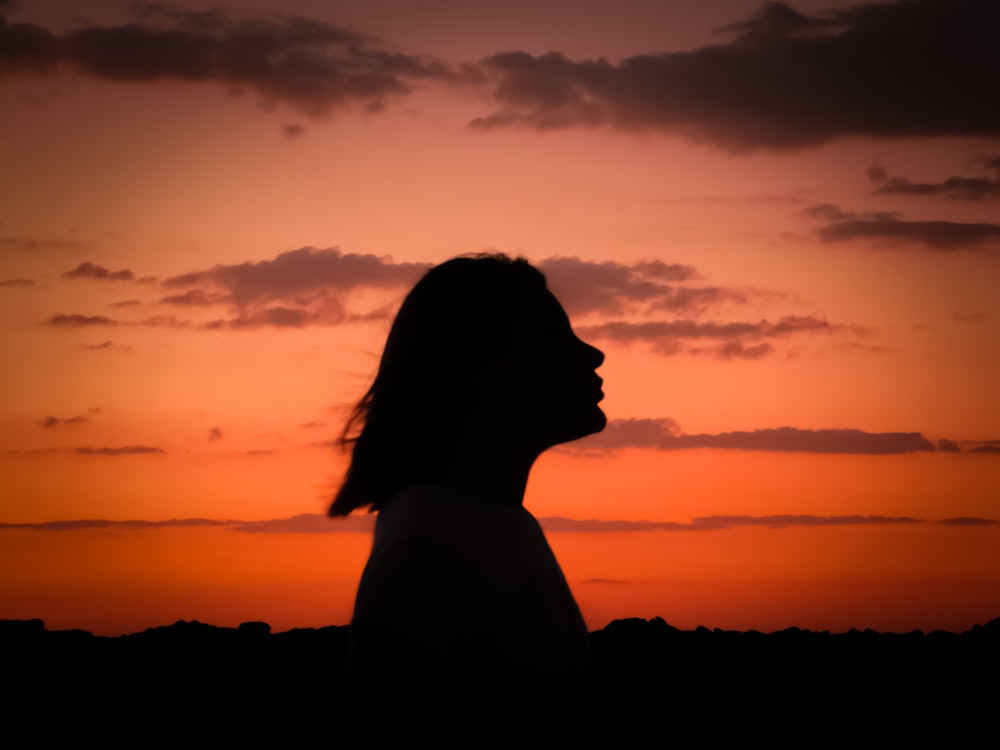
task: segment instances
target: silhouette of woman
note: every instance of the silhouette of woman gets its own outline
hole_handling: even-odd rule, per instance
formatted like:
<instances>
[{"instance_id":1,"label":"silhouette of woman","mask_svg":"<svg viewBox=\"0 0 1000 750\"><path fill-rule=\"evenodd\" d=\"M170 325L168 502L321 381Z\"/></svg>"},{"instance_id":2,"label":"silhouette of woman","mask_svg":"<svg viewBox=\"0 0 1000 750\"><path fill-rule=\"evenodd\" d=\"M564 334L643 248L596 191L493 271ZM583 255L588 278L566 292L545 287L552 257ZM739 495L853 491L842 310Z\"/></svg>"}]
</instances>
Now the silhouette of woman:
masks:
<instances>
[{"instance_id":1,"label":"silhouette of woman","mask_svg":"<svg viewBox=\"0 0 1000 750\"><path fill-rule=\"evenodd\" d=\"M604 353L577 338L561 305L547 289L543 274L524 260L497 254L454 258L428 271L405 299L390 330L376 378L352 414L342 439L352 447L351 463L329 513L336 517L366 506L378 512L372 549L360 582L355 603L344 712L345 740L368 747L427 741L438 747L509 747L511 743L576 747L588 745L586 713L587 632L574 598L538 524L522 504L529 471L540 454L548 448L602 430L607 421L599 406L602 381L594 371L603 363Z\"/></svg>"}]
</instances>

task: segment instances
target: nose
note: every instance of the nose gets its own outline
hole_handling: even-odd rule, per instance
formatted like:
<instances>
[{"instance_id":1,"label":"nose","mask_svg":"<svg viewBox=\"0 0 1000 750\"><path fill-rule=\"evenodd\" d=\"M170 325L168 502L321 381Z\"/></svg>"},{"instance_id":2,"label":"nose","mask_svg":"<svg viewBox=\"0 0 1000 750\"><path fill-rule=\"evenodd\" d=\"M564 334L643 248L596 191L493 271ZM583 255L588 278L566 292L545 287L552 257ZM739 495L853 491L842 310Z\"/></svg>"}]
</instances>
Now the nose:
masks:
<instances>
[{"instance_id":1,"label":"nose","mask_svg":"<svg viewBox=\"0 0 1000 750\"><path fill-rule=\"evenodd\" d=\"M590 367L596 369L603 364L605 357L603 351L581 340L581 343L584 349L585 359Z\"/></svg>"}]
</instances>

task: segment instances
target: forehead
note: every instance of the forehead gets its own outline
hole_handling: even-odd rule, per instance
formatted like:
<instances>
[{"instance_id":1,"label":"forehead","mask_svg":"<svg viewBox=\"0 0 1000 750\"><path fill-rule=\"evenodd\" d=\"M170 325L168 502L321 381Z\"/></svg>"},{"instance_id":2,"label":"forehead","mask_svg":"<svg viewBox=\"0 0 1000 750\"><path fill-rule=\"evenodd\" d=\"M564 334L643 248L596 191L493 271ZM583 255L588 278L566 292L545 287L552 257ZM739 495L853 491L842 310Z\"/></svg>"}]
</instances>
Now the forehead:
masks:
<instances>
[{"instance_id":1,"label":"forehead","mask_svg":"<svg viewBox=\"0 0 1000 750\"><path fill-rule=\"evenodd\" d=\"M519 323L523 333L529 338L535 338L548 337L554 334L561 334L572 333L570 321L566 312L555 296L547 289L542 288L538 293L529 295L522 301L520 308Z\"/></svg>"}]
</instances>

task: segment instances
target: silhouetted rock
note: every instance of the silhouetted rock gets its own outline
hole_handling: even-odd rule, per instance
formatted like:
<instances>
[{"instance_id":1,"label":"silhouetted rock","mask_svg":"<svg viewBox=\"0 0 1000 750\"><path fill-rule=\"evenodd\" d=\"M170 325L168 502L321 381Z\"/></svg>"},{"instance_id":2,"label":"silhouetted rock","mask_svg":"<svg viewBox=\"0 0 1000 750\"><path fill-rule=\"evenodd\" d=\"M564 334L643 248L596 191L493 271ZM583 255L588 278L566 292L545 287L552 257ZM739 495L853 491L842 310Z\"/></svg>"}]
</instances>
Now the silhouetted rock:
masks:
<instances>
[{"instance_id":1,"label":"silhouetted rock","mask_svg":"<svg viewBox=\"0 0 1000 750\"><path fill-rule=\"evenodd\" d=\"M942 632L879 633L871 630L835 634L791 628L772 633L708 630L681 631L660 619L619 619L590 634L593 658L592 713L600 747L617 749L767 747L837 748L845 746L959 748L974 750L999 746L994 719L1000 696L994 674L1000 661L1000 617L960 634ZM164 748L182 746L260 748L336 747L341 685L350 634L349 627L302 628L274 634L266 623L244 623L236 629L184 621L118 638L98 637L84 631L48 631L41 620L0 620L0 647L6 685L14 687L5 706L7 736L31 735L36 745Z\"/></svg>"},{"instance_id":2,"label":"silhouetted rock","mask_svg":"<svg viewBox=\"0 0 1000 750\"><path fill-rule=\"evenodd\" d=\"M241 635L249 638L260 639L270 634L271 627L268 623L256 621L244 622L240 624L238 630Z\"/></svg>"}]
</instances>

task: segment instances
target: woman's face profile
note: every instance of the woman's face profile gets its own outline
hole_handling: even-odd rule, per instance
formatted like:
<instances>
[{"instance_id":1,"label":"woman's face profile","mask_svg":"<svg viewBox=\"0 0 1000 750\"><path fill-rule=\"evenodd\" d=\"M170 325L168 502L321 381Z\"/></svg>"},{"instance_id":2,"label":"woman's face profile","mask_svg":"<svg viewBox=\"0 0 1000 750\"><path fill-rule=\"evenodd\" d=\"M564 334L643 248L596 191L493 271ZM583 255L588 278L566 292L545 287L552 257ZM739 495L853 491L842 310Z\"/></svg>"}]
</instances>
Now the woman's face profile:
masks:
<instances>
[{"instance_id":1,"label":"woman's face profile","mask_svg":"<svg viewBox=\"0 0 1000 750\"><path fill-rule=\"evenodd\" d=\"M526 301L517 319L506 355L499 364L496 383L504 392L497 399L517 422L516 429L523 437L541 450L603 430L607 419L597 403L603 399L602 380L595 371L604 361L604 353L577 337L563 308L551 292L543 290Z\"/></svg>"}]
</instances>

